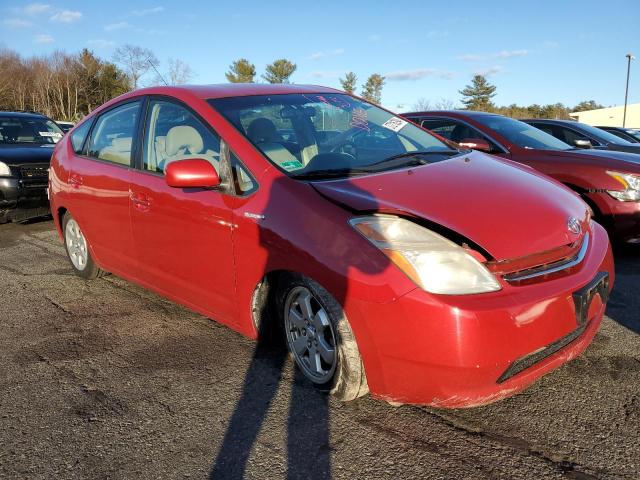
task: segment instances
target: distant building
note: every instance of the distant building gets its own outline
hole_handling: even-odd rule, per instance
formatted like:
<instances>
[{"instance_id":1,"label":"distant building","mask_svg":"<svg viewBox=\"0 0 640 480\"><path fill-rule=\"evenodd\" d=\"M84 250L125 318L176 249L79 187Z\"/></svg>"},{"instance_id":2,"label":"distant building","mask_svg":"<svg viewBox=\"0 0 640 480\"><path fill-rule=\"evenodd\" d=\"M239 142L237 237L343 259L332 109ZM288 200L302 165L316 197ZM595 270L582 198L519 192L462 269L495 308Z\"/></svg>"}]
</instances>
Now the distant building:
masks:
<instances>
[{"instance_id":1,"label":"distant building","mask_svg":"<svg viewBox=\"0 0 640 480\"><path fill-rule=\"evenodd\" d=\"M577 121L594 126L607 126L622 127L624 106L616 106L605 108L572 113L569 115ZM640 128L640 103L627 104L626 121L625 127Z\"/></svg>"}]
</instances>

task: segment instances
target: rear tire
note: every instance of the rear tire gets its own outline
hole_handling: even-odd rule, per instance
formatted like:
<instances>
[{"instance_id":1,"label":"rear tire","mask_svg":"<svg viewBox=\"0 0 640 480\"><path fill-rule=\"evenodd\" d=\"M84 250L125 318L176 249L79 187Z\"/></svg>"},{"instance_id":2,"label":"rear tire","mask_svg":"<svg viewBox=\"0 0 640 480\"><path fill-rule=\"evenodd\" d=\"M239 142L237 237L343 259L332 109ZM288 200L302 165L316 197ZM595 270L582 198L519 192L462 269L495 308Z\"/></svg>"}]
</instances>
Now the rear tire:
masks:
<instances>
[{"instance_id":1,"label":"rear tire","mask_svg":"<svg viewBox=\"0 0 640 480\"><path fill-rule=\"evenodd\" d=\"M337 400L350 401L366 394L368 390L365 372L353 332L342 308L335 298L316 282L301 275L289 274L279 284L278 307L282 320L286 344L298 368L313 385L320 390L330 392Z\"/></svg>"},{"instance_id":2,"label":"rear tire","mask_svg":"<svg viewBox=\"0 0 640 480\"><path fill-rule=\"evenodd\" d=\"M79 225L69 212L65 212L62 221L62 228L64 239L65 249L74 272L79 276L85 279L94 279L105 274L105 272L97 266L92 257L86 240Z\"/></svg>"}]
</instances>

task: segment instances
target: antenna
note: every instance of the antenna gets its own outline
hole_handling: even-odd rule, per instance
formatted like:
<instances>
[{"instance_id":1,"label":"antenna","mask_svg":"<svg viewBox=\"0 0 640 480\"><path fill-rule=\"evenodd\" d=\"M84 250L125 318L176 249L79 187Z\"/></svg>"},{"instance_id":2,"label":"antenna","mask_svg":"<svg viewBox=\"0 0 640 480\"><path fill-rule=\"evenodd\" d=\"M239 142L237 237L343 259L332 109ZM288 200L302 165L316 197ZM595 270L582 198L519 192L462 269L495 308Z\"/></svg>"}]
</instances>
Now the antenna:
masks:
<instances>
[{"instance_id":1,"label":"antenna","mask_svg":"<svg viewBox=\"0 0 640 480\"><path fill-rule=\"evenodd\" d=\"M166 86L168 86L169 85L165 79L162 75L158 70L150 58L147 58L147 61L151 66Z\"/></svg>"}]
</instances>

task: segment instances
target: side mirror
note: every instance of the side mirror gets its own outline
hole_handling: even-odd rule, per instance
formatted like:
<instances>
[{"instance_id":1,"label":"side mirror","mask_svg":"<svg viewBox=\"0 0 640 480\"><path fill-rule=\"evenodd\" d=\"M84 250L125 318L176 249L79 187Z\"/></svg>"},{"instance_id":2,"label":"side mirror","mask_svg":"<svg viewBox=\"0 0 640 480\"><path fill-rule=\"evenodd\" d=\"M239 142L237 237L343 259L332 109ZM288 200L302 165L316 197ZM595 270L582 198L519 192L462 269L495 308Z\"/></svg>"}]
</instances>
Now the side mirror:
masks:
<instances>
[{"instance_id":1,"label":"side mirror","mask_svg":"<svg viewBox=\"0 0 640 480\"><path fill-rule=\"evenodd\" d=\"M177 160L169 163L166 168L165 175L166 182L170 187L183 188L211 188L219 186L221 182L217 172L211 163L205 159L193 159Z\"/></svg>"},{"instance_id":2,"label":"side mirror","mask_svg":"<svg viewBox=\"0 0 640 480\"><path fill-rule=\"evenodd\" d=\"M478 138L467 138L457 143L461 146L489 153L491 150L490 144L486 140Z\"/></svg>"},{"instance_id":3,"label":"side mirror","mask_svg":"<svg viewBox=\"0 0 640 480\"><path fill-rule=\"evenodd\" d=\"M590 149L594 147L593 146L589 140L583 139L575 139L574 141L574 145L578 148Z\"/></svg>"}]
</instances>

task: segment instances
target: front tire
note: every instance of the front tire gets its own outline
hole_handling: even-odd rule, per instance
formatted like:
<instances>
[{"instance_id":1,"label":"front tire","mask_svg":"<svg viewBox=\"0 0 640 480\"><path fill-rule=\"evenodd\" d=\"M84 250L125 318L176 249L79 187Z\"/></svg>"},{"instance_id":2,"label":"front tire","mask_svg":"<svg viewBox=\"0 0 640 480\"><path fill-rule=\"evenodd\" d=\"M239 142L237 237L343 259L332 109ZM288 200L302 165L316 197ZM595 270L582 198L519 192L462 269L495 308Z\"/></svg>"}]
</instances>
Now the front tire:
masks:
<instances>
[{"instance_id":1,"label":"front tire","mask_svg":"<svg viewBox=\"0 0 640 480\"><path fill-rule=\"evenodd\" d=\"M66 212L63 217L62 224L66 252L72 267L77 276L87 279L94 279L106 273L97 266L91 256L87 242L77 221L73 218L69 212Z\"/></svg>"},{"instance_id":2,"label":"front tire","mask_svg":"<svg viewBox=\"0 0 640 480\"><path fill-rule=\"evenodd\" d=\"M282 316L286 344L297 366L306 378L312 382L317 389L330 392L335 398L344 401L349 401L366 394L368 390L365 373L354 335L342 307L324 288L314 281L300 275L291 274L281 284L278 306Z\"/></svg>"}]
</instances>

